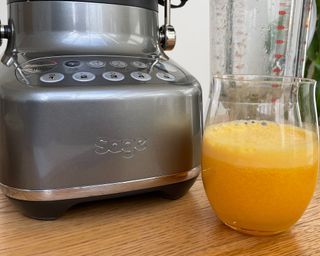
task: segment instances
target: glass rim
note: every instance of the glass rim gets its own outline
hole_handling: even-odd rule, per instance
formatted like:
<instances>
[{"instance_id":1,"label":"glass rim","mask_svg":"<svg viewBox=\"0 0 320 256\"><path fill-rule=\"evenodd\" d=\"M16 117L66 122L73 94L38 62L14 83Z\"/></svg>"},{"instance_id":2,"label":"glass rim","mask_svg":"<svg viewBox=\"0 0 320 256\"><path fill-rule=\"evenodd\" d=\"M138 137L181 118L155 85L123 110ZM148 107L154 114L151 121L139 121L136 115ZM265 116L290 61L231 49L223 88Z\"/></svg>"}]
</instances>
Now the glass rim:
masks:
<instances>
[{"instance_id":1,"label":"glass rim","mask_svg":"<svg viewBox=\"0 0 320 256\"><path fill-rule=\"evenodd\" d=\"M215 74L214 76L213 74L213 79L219 79L225 81L235 81L253 83L262 82L268 84L280 83L285 84L302 83L317 84L317 81L313 79L300 77L290 76L278 76L264 75L242 74Z\"/></svg>"}]
</instances>

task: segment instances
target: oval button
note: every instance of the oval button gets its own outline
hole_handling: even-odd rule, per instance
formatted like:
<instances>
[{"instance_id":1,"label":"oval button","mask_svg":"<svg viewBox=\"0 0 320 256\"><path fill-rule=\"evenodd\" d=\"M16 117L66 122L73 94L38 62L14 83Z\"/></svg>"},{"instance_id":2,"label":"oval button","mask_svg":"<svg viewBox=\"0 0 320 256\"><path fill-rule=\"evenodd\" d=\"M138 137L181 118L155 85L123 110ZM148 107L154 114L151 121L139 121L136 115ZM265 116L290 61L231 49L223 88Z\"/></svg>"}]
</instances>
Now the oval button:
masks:
<instances>
[{"instance_id":1,"label":"oval button","mask_svg":"<svg viewBox=\"0 0 320 256\"><path fill-rule=\"evenodd\" d=\"M112 61L111 60L110 65L116 68L126 68L128 66L127 63L123 62L124 61L114 60L116 61Z\"/></svg>"},{"instance_id":2,"label":"oval button","mask_svg":"<svg viewBox=\"0 0 320 256\"><path fill-rule=\"evenodd\" d=\"M147 65L144 63L140 61L133 61L132 64L133 66L140 69L144 69L147 68Z\"/></svg>"},{"instance_id":3,"label":"oval button","mask_svg":"<svg viewBox=\"0 0 320 256\"><path fill-rule=\"evenodd\" d=\"M77 60L69 60L71 61L66 61L64 64L66 67L73 68L79 67L81 64L81 62Z\"/></svg>"},{"instance_id":4,"label":"oval button","mask_svg":"<svg viewBox=\"0 0 320 256\"><path fill-rule=\"evenodd\" d=\"M113 81L116 82L124 80L125 76L121 73L117 72L114 72L110 71L112 72L107 72L103 73L103 78L109 81Z\"/></svg>"},{"instance_id":5,"label":"oval button","mask_svg":"<svg viewBox=\"0 0 320 256\"><path fill-rule=\"evenodd\" d=\"M48 73L40 77L40 80L45 83L56 83L62 81L64 79L64 75L60 73Z\"/></svg>"},{"instance_id":6,"label":"oval button","mask_svg":"<svg viewBox=\"0 0 320 256\"><path fill-rule=\"evenodd\" d=\"M106 64L106 62L99 60L91 60L93 61L89 61L88 64L90 67L95 68L101 68L105 66Z\"/></svg>"},{"instance_id":7,"label":"oval button","mask_svg":"<svg viewBox=\"0 0 320 256\"><path fill-rule=\"evenodd\" d=\"M76 73L72 76L74 80L81 82L89 82L94 80L95 79L95 75L89 72L80 72Z\"/></svg>"},{"instance_id":8,"label":"oval button","mask_svg":"<svg viewBox=\"0 0 320 256\"><path fill-rule=\"evenodd\" d=\"M136 80L144 82L149 81L151 80L151 76L149 74L142 72L133 72L132 74L131 72L131 77Z\"/></svg>"},{"instance_id":9,"label":"oval button","mask_svg":"<svg viewBox=\"0 0 320 256\"><path fill-rule=\"evenodd\" d=\"M159 72L155 75L160 79L166 81L175 81L175 76L172 75L172 74L165 72Z\"/></svg>"}]
</instances>

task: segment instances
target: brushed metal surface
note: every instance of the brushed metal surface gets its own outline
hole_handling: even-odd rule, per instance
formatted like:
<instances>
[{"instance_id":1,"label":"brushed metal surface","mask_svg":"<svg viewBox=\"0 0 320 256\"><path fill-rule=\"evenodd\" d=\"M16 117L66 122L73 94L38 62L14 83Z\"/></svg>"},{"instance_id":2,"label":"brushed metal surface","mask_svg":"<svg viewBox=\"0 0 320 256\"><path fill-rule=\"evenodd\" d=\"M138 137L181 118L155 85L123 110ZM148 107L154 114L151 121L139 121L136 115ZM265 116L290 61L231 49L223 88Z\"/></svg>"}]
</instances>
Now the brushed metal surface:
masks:
<instances>
[{"instance_id":1,"label":"brushed metal surface","mask_svg":"<svg viewBox=\"0 0 320 256\"><path fill-rule=\"evenodd\" d=\"M132 85L94 86L82 84L78 86L53 88L25 85L16 80L14 68L0 68L1 82L0 103L0 183L14 188L36 190L64 188L112 183L170 175L192 169L200 165L200 148L202 132L201 121L201 88L194 79L181 85L167 82L155 84L144 83Z\"/></svg>"},{"instance_id":2,"label":"brushed metal surface","mask_svg":"<svg viewBox=\"0 0 320 256\"><path fill-rule=\"evenodd\" d=\"M108 4L90 3L71 1L33 1L31 2L19 2L8 5L10 25L13 27L14 35L9 42L8 48L28 59L43 56L50 56L66 54L111 54L134 55L147 55L159 53L158 46L158 14L154 11L136 7ZM6 51L6 60L11 53Z\"/></svg>"},{"instance_id":3,"label":"brushed metal surface","mask_svg":"<svg viewBox=\"0 0 320 256\"><path fill-rule=\"evenodd\" d=\"M192 76L163 56L158 43L158 17L156 12L137 7L69 1L34 1L9 4L9 23L14 33L10 39L3 60L10 68L0 65L0 182L6 193L10 196L29 191L38 199L55 200L130 191L136 189L150 188L160 185L172 184L194 178L199 172L202 131L202 101L200 85ZM61 70L66 78L50 88L37 79L47 72L43 66L24 66L25 61L40 57L61 56L67 55L77 58L81 55L112 56L117 59L121 56L140 58L160 59L145 70L152 78L150 82L134 81L128 75L139 68L129 63L122 72L126 77L123 81L111 83L102 77L102 69L89 70L97 77L94 81L79 83L71 80L76 70L71 68L66 70L60 65L46 64L52 73ZM174 73L176 81L165 81L156 76L156 72L161 70ZM104 69L118 69L109 65L110 61L104 60L106 64ZM90 68L86 63L82 68ZM53 196L52 191L59 191ZM32 83L28 79L35 79Z\"/></svg>"},{"instance_id":4,"label":"brushed metal surface","mask_svg":"<svg viewBox=\"0 0 320 256\"><path fill-rule=\"evenodd\" d=\"M113 183L89 186L50 190L27 190L10 187L0 183L0 188L5 195L11 198L27 201L51 201L72 199L92 197L124 193L128 192L135 191L163 186L177 183L189 180L198 176L200 172L200 167L197 167L189 171L177 173L170 175L165 176L153 177L148 178L139 180L130 180L132 181Z\"/></svg>"}]
</instances>

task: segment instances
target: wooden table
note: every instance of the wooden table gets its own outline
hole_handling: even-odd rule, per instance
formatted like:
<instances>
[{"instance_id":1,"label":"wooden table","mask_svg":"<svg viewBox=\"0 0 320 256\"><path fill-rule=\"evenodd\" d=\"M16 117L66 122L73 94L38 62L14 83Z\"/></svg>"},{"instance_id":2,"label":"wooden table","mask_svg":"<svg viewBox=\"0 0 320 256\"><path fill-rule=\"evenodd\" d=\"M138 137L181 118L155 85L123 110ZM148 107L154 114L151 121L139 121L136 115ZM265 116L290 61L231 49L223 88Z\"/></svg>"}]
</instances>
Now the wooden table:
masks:
<instances>
[{"instance_id":1,"label":"wooden table","mask_svg":"<svg viewBox=\"0 0 320 256\"><path fill-rule=\"evenodd\" d=\"M144 195L135 197L110 200L78 206L70 210L61 218L55 221L38 221L21 216L4 196L0 196L0 256L49 255L57 255L61 256L74 255L84 255L88 256L101 255L105 256L122 255L144 255L149 256L162 255L166 256L175 255L183 256L188 255L278 255L302 256L307 255L320 255L320 192L319 189L306 213L291 231L272 237L255 237L243 235L231 230L218 221L211 209L206 198L200 178L187 195L176 201L166 200L153 195Z\"/></svg>"}]
</instances>

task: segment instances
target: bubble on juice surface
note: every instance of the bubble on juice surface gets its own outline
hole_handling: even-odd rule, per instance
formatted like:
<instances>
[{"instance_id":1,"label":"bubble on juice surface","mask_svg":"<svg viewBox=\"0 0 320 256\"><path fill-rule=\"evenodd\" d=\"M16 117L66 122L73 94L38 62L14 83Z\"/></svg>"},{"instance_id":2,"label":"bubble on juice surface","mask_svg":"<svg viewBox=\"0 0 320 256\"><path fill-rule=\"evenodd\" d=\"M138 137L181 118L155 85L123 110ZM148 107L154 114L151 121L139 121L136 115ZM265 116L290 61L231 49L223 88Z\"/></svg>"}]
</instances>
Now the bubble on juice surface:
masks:
<instances>
[{"instance_id":1,"label":"bubble on juice surface","mask_svg":"<svg viewBox=\"0 0 320 256\"><path fill-rule=\"evenodd\" d=\"M259 126L269 126L267 125L271 123L270 122L265 120L258 120L250 119L252 120L248 119L250 120L239 120L233 121L233 125L236 126L249 127L261 125Z\"/></svg>"}]
</instances>

